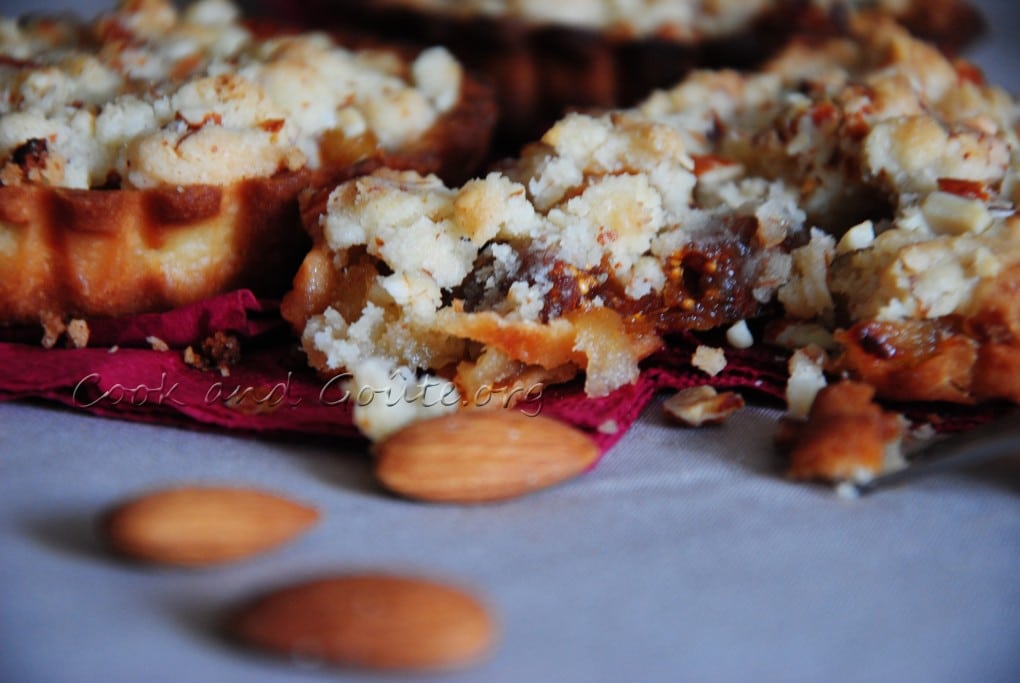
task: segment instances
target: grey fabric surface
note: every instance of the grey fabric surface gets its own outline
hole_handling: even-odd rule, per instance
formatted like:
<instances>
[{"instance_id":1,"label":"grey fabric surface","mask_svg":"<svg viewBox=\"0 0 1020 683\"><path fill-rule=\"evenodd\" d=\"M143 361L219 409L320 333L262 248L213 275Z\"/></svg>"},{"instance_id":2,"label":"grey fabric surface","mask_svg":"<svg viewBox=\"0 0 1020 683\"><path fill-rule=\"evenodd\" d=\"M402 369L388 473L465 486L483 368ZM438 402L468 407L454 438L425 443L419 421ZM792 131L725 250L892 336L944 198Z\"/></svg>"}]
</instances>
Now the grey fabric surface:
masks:
<instances>
[{"instance_id":1,"label":"grey fabric surface","mask_svg":"<svg viewBox=\"0 0 1020 683\"><path fill-rule=\"evenodd\" d=\"M666 426L654 406L596 470L576 482L514 502L482 507L425 506L390 498L375 489L364 456L328 444L283 442L117 422L37 405L0 405L0 680L22 683L245 682L394 679L293 665L235 650L217 634L222 618L244 598L284 583L330 572L374 568L452 579L486 598L503 625L501 643L489 664L450 679L470 681L1018 681L1020 672L1020 464L1011 460L964 473L944 475L864 500L842 501L824 487L791 484L777 476L769 443L776 413L753 407L721 429L689 432ZM323 513L320 526L281 551L232 568L203 572L149 571L109 560L93 529L103 508L149 489L194 482L260 486L312 503ZM994 80L1020 92L1015 39L1020 17L1016 2L983 2L993 19L993 39L973 53ZM5 14L68 3L4 2ZM98 3L76 3L86 15Z\"/></svg>"},{"instance_id":2,"label":"grey fabric surface","mask_svg":"<svg viewBox=\"0 0 1020 683\"><path fill-rule=\"evenodd\" d=\"M828 488L791 484L776 476L768 443L774 413L754 408L721 429L689 432L666 426L652 409L595 471L576 482L511 503L475 508L418 505L385 496L374 487L364 457L325 445L282 443L110 421L37 406L0 405L0 535L0 680L21 682L208 681L233 682L325 680L336 673L302 669L234 650L218 637L217 624L244 598L287 582L331 572L376 568L455 580L483 595L502 621L502 642L492 662L453 680L516 681L1016 681L1020 675L1020 464L1007 461L973 472L942 476L856 502L838 499ZM239 566L206 572L153 571L116 563L104 554L92 526L103 508L146 490L192 481L264 487L316 505L324 519L310 534L278 552Z\"/></svg>"}]
</instances>

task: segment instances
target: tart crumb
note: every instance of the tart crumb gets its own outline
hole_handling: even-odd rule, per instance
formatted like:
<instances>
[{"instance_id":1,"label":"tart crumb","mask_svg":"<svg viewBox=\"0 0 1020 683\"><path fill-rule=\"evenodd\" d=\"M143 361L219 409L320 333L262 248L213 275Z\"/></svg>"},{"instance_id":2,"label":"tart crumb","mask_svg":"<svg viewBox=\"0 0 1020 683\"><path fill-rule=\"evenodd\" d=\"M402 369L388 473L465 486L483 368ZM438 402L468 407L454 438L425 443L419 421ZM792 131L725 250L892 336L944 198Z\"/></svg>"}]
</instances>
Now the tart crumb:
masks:
<instances>
[{"instance_id":1,"label":"tart crumb","mask_svg":"<svg viewBox=\"0 0 1020 683\"><path fill-rule=\"evenodd\" d=\"M241 346L240 339L235 335L220 330L203 340L198 351L190 345L183 350L183 360L189 366L202 371L216 369L222 376L226 377L230 375L230 368L241 361Z\"/></svg>"},{"instance_id":2,"label":"tart crumb","mask_svg":"<svg viewBox=\"0 0 1020 683\"><path fill-rule=\"evenodd\" d=\"M699 345L696 350L692 358L692 365L701 370L710 376L714 377L723 371L727 364L727 360L722 349L711 347L704 345Z\"/></svg>"},{"instance_id":3,"label":"tart crumb","mask_svg":"<svg viewBox=\"0 0 1020 683\"><path fill-rule=\"evenodd\" d=\"M86 320L76 318L69 321L66 332L68 339L74 348L85 348L88 344L90 334L90 330Z\"/></svg>"},{"instance_id":4,"label":"tart crumb","mask_svg":"<svg viewBox=\"0 0 1020 683\"><path fill-rule=\"evenodd\" d=\"M61 316L51 312L45 312L40 314L40 324L42 325L44 334L41 340L41 344L44 348L51 349L54 347L61 336L66 330L66 326Z\"/></svg>"},{"instance_id":5,"label":"tart crumb","mask_svg":"<svg viewBox=\"0 0 1020 683\"><path fill-rule=\"evenodd\" d=\"M159 337L152 335L146 337L146 341L154 351L164 352L169 350L169 345Z\"/></svg>"},{"instance_id":6,"label":"tart crumb","mask_svg":"<svg viewBox=\"0 0 1020 683\"><path fill-rule=\"evenodd\" d=\"M789 443L790 465L787 473L790 478L801 480L817 479L836 482L844 481L863 483L884 472L902 467L903 462L900 448L906 425L900 414L884 410L873 401L876 390L866 384L850 381L843 381L820 390L812 405L807 420L784 437Z\"/></svg>"},{"instance_id":7,"label":"tart crumb","mask_svg":"<svg viewBox=\"0 0 1020 683\"><path fill-rule=\"evenodd\" d=\"M729 328L726 333L726 338L729 344L735 348L740 349L746 349L751 348L754 344L754 338L745 320L741 320Z\"/></svg>"},{"instance_id":8,"label":"tart crumb","mask_svg":"<svg viewBox=\"0 0 1020 683\"><path fill-rule=\"evenodd\" d=\"M788 363L789 375L786 391L786 396L789 416L796 418L802 418L806 417L817 395L827 384L824 372L825 353L819 346L810 345L794 352Z\"/></svg>"}]
</instances>

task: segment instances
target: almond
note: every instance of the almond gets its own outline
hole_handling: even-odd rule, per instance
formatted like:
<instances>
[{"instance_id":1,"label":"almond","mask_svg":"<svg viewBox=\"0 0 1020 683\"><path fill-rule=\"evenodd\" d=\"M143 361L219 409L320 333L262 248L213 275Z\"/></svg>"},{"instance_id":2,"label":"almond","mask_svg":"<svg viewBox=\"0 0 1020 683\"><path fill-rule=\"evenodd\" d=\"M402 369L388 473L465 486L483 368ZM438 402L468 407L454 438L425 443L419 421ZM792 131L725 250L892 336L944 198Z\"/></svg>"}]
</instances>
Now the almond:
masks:
<instances>
[{"instance_id":1,"label":"almond","mask_svg":"<svg viewBox=\"0 0 1020 683\"><path fill-rule=\"evenodd\" d=\"M737 411L743 408L745 404L741 396L733 392L718 393L716 389L706 384L681 390L663 403L664 412L679 424L690 427L697 427L722 424Z\"/></svg>"},{"instance_id":2,"label":"almond","mask_svg":"<svg viewBox=\"0 0 1020 683\"><path fill-rule=\"evenodd\" d=\"M113 549L124 556L145 562L192 567L210 566L244 559L270 549L291 539L304 531L319 518L315 510L266 492L235 488L191 487L165 490L146 495L122 505L113 510L104 521L104 530Z\"/></svg>"},{"instance_id":3,"label":"almond","mask_svg":"<svg viewBox=\"0 0 1020 683\"><path fill-rule=\"evenodd\" d=\"M231 634L248 645L294 657L357 667L392 670L445 670L461 668L479 661L491 649L495 636L494 622L486 608L474 597L456 588L426 580L380 574L358 574L325 578L280 589L261 598L241 610L231 621L229 627Z\"/></svg>"},{"instance_id":4,"label":"almond","mask_svg":"<svg viewBox=\"0 0 1020 683\"><path fill-rule=\"evenodd\" d=\"M376 477L387 489L409 498L437 502L480 503L511 499L567 480L583 473L593 465L599 456L599 448L587 435L569 425L541 416L530 417L518 412L505 410L468 410L408 425L377 445Z\"/></svg>"}]
</instances>

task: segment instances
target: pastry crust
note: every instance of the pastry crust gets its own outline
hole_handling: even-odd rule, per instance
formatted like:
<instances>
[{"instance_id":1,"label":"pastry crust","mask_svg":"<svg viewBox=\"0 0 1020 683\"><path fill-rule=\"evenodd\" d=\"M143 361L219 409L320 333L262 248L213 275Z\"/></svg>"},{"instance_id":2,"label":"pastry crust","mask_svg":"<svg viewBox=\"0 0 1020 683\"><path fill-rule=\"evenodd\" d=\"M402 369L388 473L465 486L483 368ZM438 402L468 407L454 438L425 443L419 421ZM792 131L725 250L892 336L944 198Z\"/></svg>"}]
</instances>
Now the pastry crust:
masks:
<instances>
[{"instance_id":1,"label":"pastry crust","mask_svg":"<svg viewBox=\"0 0 1020 683\"><path fill-rule=\"evenodd\" d=\"M483 159L495 114L490 90L459 74L459 66L445 55L392 51L347 52L321 37L269 37L263 25L251 39L247 28L230 19L231 6L214 0L194 6L184 18L161 2L134 2L84 28L60 21L41 20L0 48L11 56L0 65L1 74L22 100L13 99L0 114L0 323L26 323L49 317L111 316L172 308L236 288L250 288L263 297L282 295L309 245L300 224L297 197L306 188L339 182L384 164L461 178ZM436 104L437 117L407 139L388 144L373 128L311 127L298 110L292 113L269 102L265 93L288 85L274 85L272 70L306 68L302 51L338 60L382 60L384 69L416 68L419 88L449 98L436 78L456 78L455 100ZM167 42L194 40L198 47L145 87L124 63L137 53L154 62L162 56L161 38L145 34L147 23L159 23L171 36ZM63 72L85 64L113 84L93 99L64 105L39 98L60 95ZM226 36L251 41L252 66L242 67L219 54ZM121 139L106 141L104 122L117 116ZM58 84L48 96L32 84L49 78ZM134 138L123 137L136 119L142 123ZM371 101L365 98L365 115L371 119ZM75 111L66 125L62 111ZM272 172L258 170L267 159ZM183 61L190 71L178 76ZM188 104L196 96L208 99Z\"/></svg>"},{"instance_id":2,"label":"pastry crust","mask_svg":"<svg viewBox=\"0 0 1020 683\"><path fill-rule=\"evenodd\" d=\"M33 186L0 187L0 321L29 322L43 315L108 316L169 309L238 287L253 286L263 295L279 291L303 246L294 236L292 212L296 212L296 197L312 176L307 173L289 173L280 178L244 180L226 187L200 186L165 189L96 191Z\"/></svg>"}]
</instances>

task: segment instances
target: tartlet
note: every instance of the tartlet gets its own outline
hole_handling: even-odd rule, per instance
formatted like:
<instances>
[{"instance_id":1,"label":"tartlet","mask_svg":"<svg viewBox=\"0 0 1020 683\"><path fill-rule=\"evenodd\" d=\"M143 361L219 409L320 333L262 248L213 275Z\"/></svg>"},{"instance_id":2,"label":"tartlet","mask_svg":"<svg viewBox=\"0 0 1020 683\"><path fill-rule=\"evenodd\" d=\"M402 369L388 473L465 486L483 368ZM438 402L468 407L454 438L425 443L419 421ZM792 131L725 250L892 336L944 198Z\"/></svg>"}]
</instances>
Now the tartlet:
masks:
<instances>
[{"instance_id":1,"label":"tartlet","mask_svg":"<svg viewBox=\"0 0 1020 683\"><path fill-rule=\"evenodd\" d=\"M411 55L387 47L347 49L326 35L271 32L242 21L236 8L224 0L203 0L181 11L165 0L130 0L86 25L71 18L30 18L0 23L0 300L0 323L32 322L46 316L108 316L169 309L241 286L269 296L283 294L307 248L296 201L301 190L354 175L379 163L460 178L484 157L495 112L489 91L465 76L459 63L441 47Z\"/></svg>"},{"instance_id":2,"label":"tartlet","mask_svg":"<svg viewBox=\"0 0 1020 683\"><path fill-rule=\"evenodd\" d=\"M842 31L848 17L861 12L876 12L904 23L910 30L952 52L962 48L984 29L981 14L964 0L870 0L717 0L711 3L692 0L617 2L613 0L572 0L557 2L538 0L317 0L296 5L277 1L263 2L275 13L314 23L331 22L359 26L378 35L445 45L471 67L487 75L496 86L500 104L500 149L516 155L519 143L535 139L569 109L630 106L645 98L653 89L671 86L693 68L747 68L758 65L795 34L822 37Z\"/></svg>"},{"instance_id":3,"label":"tartlet","mask_svg":"<svg viewBox=\"0 0 1020 683\"><path fill-rule=\"evenodd\" d=\"M451 189L434 177L385 169L344 183L307 201L304 218L315 243L284 302L283 315L297 328L312 366L325 375L348 373L354 384L403 399L356 406L355 421L374 438L427 411L458 409L485 391L513 395L518 387L566 381L584 371L586 394L600 397L638 378L639 362L664 344L669 332L727 327L755 318L773 322L770 339L795 346L819 340L833 351L831 370L870 382L884 398L968 402L999 398L1020 402L1020 298L1020 232L1016 101L986 83L973 65L949 59L889 21L858 16L844 38L792 45L759 72L701 71L629 110L567 116L501 170ZM460 401L425 406L422 386L446 382Z\"/></svg>"}]
</instances>

